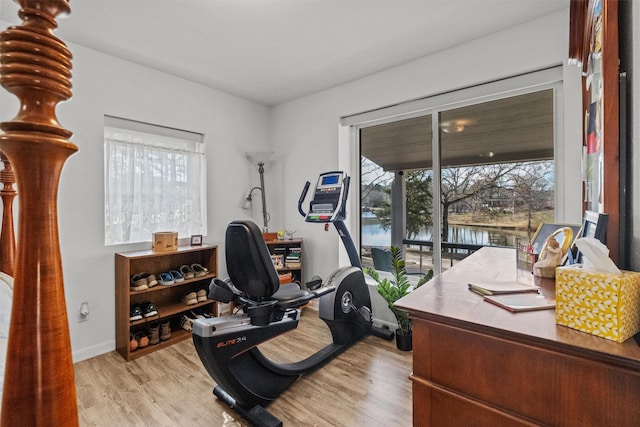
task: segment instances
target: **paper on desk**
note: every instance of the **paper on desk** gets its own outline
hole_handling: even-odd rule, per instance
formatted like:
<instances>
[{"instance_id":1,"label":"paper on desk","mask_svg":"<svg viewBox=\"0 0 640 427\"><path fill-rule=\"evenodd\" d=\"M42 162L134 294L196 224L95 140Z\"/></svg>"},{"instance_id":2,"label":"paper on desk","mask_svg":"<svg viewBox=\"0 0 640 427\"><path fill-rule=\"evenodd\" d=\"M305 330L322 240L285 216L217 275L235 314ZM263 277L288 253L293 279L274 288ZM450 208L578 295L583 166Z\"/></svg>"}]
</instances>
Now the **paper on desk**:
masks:
<instances>
[{"instance_id":1,"label":"paper on desk","mask_svg":"<svg viewBox=\"0 0 640 427\"><path fill-rule=\"evenodd\" d=\"M609 257L609 249L598 240L592 237L585 237L574 240L576 245L582 254L582 262L584 271L602 273L621 274L621 272Z\"/></svg>"}]
</instances>

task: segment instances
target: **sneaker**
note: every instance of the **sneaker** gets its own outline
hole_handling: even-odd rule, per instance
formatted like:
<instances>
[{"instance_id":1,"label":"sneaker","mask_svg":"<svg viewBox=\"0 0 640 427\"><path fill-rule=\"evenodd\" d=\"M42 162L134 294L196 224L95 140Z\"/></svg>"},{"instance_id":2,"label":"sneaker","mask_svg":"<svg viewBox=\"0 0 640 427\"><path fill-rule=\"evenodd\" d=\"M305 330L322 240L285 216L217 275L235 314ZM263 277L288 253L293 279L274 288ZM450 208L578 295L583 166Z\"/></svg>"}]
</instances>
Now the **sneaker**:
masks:
<instances>
[{"instance_id":1,"label":"sneaker","mask_svg":"<svg viewBox=\"0 0 640 427\"><path fill-rule=\"evenodd\" d=\"M133 291L139 291L148 289L147 279L138 274L131 277L130 286L130 290Z\"/></svg>"},{"instance_id":2,"label":"sneaker","mask_svg":"<svg viewBox=\"0 0 640 427\"><path fill-rule=\"evenodd\" d=\"M215 316L212 313L205 310L202 310L201 313L205 318L212 318Z\"/></svg>"},{"instance_id":3,"label":"sneaker","mask_svg":"<svg viewBox=\"0 0 640 427\"><path fill-rule=\"evenodd\" d=\"M156 307L153 303L149 302L145 302L141 304L140 308L144 317L147 318L159 315Z\"/></svg>"},{"instance_id":4,"label":"sneaker","mask_svg":"<svg viewBox=\"0 0 640 427\"><path fill-rule=\"evenodd\" d=\"M195 273L192 268L188 265L182 265L180 268L180 273L183 275L184 279L191 279L195 277Z\"/></svg>"},{"instance_id":5,"label":"sneaker","mask_svg":"<svg viewBox=\"0 0 640 427\"><path fill-rule=\"evenodd\" d=\"M171 336L171 330L169 321L167 321L160 324L160 333L159 337L161 341L165 341L169 339Z\"/></svg>"},{"instance_id":6,"label":"sneaker","mask_svg":"<svg viewBox=\"0 0 640 427\"><path fill-rule=\"evenodd\" d=\"M171 270L169 273L176 284L177 283L184 282L184 278L180 272L176 270Z\"/></svg>"},{"instance_id":7,"label":"sneaker","mask_svg":"<svg viewBox=\"0 0 640 427\"><path fill-rule=\"evenodd\" d=\"M207 296L207 292L205 289L201 289L197 291L197 302L203 302L207 301L208 297Z\"/></svg>"},{"instance_id":8,"label":"sneaker","mask_svg":"<svg viewBox=\"0 0 640 427\"><path fill-rule=\"evenodd\" d=\"M200 318L210 318L214 317L212 313L210 312L205 308L200 307L189 311L189 313L193 316L191 317Z\"/></svg>"},{"instance_id":9,"label":"sneaker","mask_svg":"<svg viewBox=\"0 0 640 427\"><path fill-rule=\"evenodd\" d=\"M189 292L182 297L182 303L186 305L192 305L197 304L198 301L196 292Z\"/></svg>"},{"instance_id":10,"label":"sneaker","mask_svg":"<svg viewBox=\"0 0 640 427\"><path fill-rule=\"evenodd\" d=\"M180 327L185 330L189 332L193 331L193 323L194 319L191 318L186 315L183 314L180 321Z\"/></svg>"},{"instance_id":11,"label":"sneaker","mask_svg":"<svg viewBox=\"0 0 640 427\"><path fill-rule=\"evenodd\" d=\"M205 316L201 313L197 311L193 310L189 310L191 311L189 312L192 318L199 319L205 319Z\"/></svg>"},{"instance_id":12,"label":"sneaker","mask_svg":"<svg viewBox=\"0 0 640 427\"><path fill-rule=\"evenodd\" d=\"M159 333L159 325L156 324L156 325L149 327L149 344L151 345L155 345L159 343L160 342Z\"/></svg>"},{"instance_id":13,"label":"sneaker","mask_svg":"<svg viewBox=\"0 0 640 427\"><path fill-rule=\"evenodd\" d=\"M130 308L130 321L135 321L140 320L143 318L142 314L142 310L140 306L141 305L132 305Z\"/></svg>"},{"instance_id":14,"label":"sneaker","mask_svg":"<svg viewBox=\"0 0 640 427\"><path fill-rule=\"evenodd\" d=\"M149 273L143 272L144 273L139 273L139 276L147 280L147 286L150 288L158 284L158 282L155 275Z\"/></svg>"},{"instance_id":15,"label":"sneaker","mask_svg":"<svg viewBox=\"0 0 640 427\"><path fill-rule=\"evenodd\" d=\"M166 273L160 273L159 278L159 284L165 286L172 285L175 283L171 274L164 272Z\"/></svg>"}]
</instances>

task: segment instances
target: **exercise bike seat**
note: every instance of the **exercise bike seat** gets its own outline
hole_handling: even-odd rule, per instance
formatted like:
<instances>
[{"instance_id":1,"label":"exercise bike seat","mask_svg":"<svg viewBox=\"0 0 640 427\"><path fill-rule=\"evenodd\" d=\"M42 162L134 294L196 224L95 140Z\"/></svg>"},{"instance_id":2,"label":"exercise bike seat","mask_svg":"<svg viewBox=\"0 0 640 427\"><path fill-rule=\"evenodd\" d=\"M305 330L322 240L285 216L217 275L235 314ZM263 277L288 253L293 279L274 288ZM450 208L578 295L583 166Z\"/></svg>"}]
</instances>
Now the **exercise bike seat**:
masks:
<instances>
[{"instance_id":1,"label":"exercise bike seat","mask_svg":"<svg viewBox=\"0 0 640 427\"><path fill-rule=\"evenodd\" d=\"M302 298L308 296L310 293L302 289L295 283L286 284L280 285L279 290L270 297L277 300L280 302L284 302L293 300L297 298Z\"/></svg>"},{"instance_id":2,"label":"exercise bike seat","mask_svg":"<svg viewBox=\"0 0 640 427\"><path fill-rule=\"evenodd\" d=\"M243 297L256 304L265 304L275 300L278 308L282 309L297 308L306 304L311 300L334 290L333 286L323 287L310 291L301 288L295 283L280 285L279 277L271 259L271 255L264 241L261 231L255 223L247 220L238 220L230 223L227 229L225 237L225 251L228 271L231 281L237 289L243 293Z\"/></svg>"}]
</instances>

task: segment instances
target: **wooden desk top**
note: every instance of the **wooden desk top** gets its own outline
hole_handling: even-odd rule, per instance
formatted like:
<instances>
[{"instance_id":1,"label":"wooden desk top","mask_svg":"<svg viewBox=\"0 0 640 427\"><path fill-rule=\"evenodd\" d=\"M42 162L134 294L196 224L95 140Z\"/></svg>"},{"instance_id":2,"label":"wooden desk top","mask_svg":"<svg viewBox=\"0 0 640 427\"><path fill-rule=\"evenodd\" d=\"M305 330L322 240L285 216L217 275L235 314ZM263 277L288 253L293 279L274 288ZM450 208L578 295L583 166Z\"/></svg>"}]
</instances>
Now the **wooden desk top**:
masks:
<instances>
[{"instance_id":1,"label":"wooden desk top","mask_svg":"<svg viewBox=\"0 0 640 427\"><path fill-rule=\"evenodd\" d=\"M621 344L555 324L555 310L513 313L484 301L482 297L468 290L468 281L515 280L519 277L516 267L516 249L485 247L436 277L396 303L398 307L406 309L414 319L425 319L505 339L591 359L640 372L640 347L632 338ZM544 294L555 297L555 281L531 277L531 281L542 288Z\"/></svg>"}]
</instances>

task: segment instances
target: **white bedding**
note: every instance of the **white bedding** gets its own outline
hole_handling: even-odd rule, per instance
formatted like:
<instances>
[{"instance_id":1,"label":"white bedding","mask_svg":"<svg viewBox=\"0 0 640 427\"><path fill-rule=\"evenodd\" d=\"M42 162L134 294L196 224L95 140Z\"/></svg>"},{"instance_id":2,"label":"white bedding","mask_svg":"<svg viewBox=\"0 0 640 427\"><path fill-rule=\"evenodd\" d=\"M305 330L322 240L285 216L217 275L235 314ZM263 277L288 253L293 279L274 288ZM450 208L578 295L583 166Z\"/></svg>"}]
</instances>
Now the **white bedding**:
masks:
<instances>
[{"instance_id":1,"label":"white bedding","mask_svg":"<svg viewBox=\"0 0 640 427\"><path fill-rule=\"evenodd\" d=\"M6 354L6 349L12 302L13 278L1 272L0 273L0 401L2 396Z\"/></svg>"}]
</instances>

